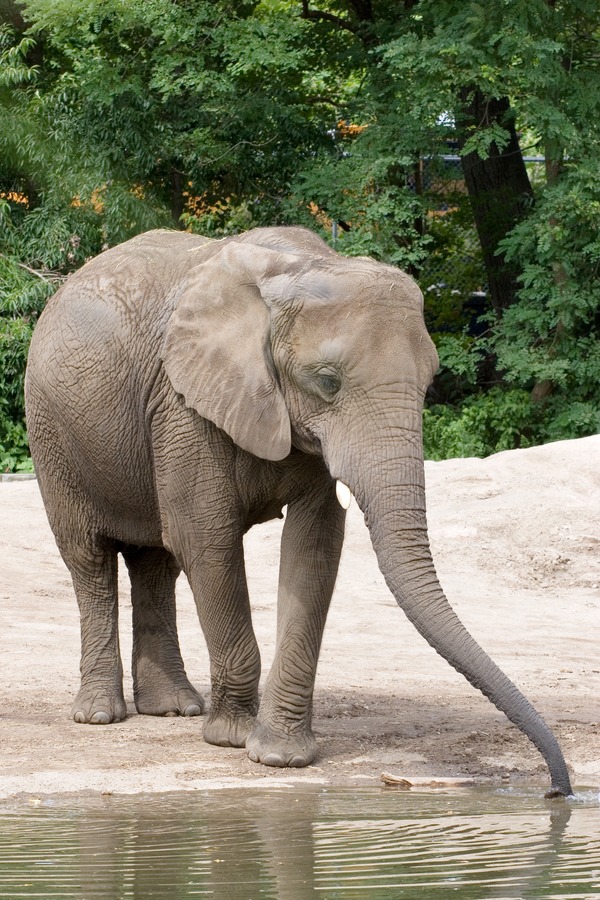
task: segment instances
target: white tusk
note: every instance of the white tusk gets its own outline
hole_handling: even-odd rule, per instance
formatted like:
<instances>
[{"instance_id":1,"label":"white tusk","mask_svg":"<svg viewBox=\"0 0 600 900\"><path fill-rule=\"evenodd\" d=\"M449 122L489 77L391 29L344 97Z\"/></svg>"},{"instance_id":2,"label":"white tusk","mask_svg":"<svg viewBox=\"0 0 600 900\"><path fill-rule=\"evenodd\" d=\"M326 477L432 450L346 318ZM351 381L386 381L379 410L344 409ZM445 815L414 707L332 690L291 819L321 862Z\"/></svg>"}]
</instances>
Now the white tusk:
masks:
<instances>
[{"instance_id":1,"label":"white tusk","mask_svg":"<svg viewBox=\"0 0 600 900\"><path fill-rule=\"evenodd\" d=\"M336 492L337 498L341 506L344 510L348 509L350 505L352 497L352 494L349 488L341 481L337 480L336 483Z\"/></svg>"}]
</instances>

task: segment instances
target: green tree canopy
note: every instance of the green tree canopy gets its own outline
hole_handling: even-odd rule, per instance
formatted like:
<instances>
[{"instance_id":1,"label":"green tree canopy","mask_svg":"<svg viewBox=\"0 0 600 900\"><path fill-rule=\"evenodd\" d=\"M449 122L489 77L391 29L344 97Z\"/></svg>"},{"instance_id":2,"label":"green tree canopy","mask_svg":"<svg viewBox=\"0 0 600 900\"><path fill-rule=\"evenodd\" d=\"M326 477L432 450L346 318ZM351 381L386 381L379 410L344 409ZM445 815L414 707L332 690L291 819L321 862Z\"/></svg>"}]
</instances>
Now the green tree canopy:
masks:
<instances>
[{"instance_id":1,"label":"green tree canopy","mask_svg":"<svg viewBox=\"0 0 600 900\"><path fill-rule=\"evenodd\" d=\"M545 440L589 434L600 427L599 355L599 217L600 32L596 0L508 0L493 4L447 0L246 0L240 3L176 0L26 0L21 4L0 0L0 114L11 125L0 132L0 455L12 467L26 455L21 386L28 336L47 298L66 275L104 248L154 226L180 227L219 236L263 224L301 223L320 232L345 254L367 254L410 270L424 288L427 318L443 362L424 421L431 455L479 454ZM525 156L541 158L541 164L526 165Z\"/></svg>"}]
</instances>

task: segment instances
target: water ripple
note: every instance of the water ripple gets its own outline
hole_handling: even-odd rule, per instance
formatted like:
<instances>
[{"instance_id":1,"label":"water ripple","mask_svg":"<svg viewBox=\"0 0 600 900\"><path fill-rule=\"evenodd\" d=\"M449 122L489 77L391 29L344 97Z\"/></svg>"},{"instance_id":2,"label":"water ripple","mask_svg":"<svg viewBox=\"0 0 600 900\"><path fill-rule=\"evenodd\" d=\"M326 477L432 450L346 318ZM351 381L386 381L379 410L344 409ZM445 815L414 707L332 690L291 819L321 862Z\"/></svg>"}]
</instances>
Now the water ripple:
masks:
<instances>
[{"instance_id":1,"label":"water ripple","mask_svg":"<svg viewBox=\"0 0 600 900\"><path fill-rule=\"evenodd\" d=\"M316 896L334 899L349 897L398 898L501 898L527 898L600 900L600 812L597 801L584 798L578 804L547 803L534 796L480 792L431 795L397 794L375 788L357 791L331 790L228 791L154 797L120 798L69 805L16 803L0 806L0 897L5 898L141 898L177 898L203 896L249 900L300 900Z\"/></svg>"}]
</instances>

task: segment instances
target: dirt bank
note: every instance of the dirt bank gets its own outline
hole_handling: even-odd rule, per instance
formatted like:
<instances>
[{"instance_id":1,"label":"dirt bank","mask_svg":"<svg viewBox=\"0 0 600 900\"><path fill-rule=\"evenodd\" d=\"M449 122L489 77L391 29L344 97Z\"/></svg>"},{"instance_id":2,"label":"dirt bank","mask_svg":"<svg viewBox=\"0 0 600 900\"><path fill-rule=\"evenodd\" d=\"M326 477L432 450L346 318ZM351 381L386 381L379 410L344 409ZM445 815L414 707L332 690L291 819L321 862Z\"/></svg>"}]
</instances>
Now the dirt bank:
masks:
<instances>
[{"instance_id":1,"label":"dirt bank","mask_svg":"<svg viewBox=\"0 0 600 900\"><path fill-rule=\"evenodd\" d=\"M3 626L0 685L0 798L20 793L168 791L240 784L263 785L294 781L351 784L377 783L383 770L407 777L468 775L481 779L547 782L545 766L536 750L504 716L431 650L397 608L380 575L359 510L351 506L343 562L324 639L315 698L315 727L321 751L315 764L304 770L279 771L252 764L243 751L214 748L201 741L201 719L158 719L136 715L132 703L128 720L108 727L80 726L69 718L70 705L78 685L79 629L77 608L69 577L56 549L35 482L0 483L0 613ZM474 636L534 703L557 733L577 786L598 786L600 779L600 436L490 457L427 464L428 511L432 544L439 576L453 605ZM248 576L264 673L268 670L274 647L278 548L281 522L257 526L247 537ZM179 628L184 659L191 679L208 698L208 658L187 583L181 578L178 594ZM127 582L122 575L121 636L125 670L129 668L131 641ZM126 679L126 700L132 701L131 681Z\"/></svg>"}]
</instances>

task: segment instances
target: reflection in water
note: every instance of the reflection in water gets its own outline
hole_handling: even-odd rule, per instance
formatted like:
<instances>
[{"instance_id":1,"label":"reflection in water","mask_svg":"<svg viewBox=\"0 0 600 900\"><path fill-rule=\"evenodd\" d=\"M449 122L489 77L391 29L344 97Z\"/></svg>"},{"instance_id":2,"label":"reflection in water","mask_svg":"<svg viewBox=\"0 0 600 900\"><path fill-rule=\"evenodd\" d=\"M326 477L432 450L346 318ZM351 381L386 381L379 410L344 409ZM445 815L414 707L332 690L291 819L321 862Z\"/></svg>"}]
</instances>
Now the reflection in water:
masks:
<instances>
[{"instance_id":1,"label":"reflection in water","mask_svg":"<svg viewBox=\"0 0 600 900\"><path fill-rule=\"evenodd\" d=\"M544 801L528 793L477 791L419 794L372 789L292 789L271 791L231 790L127 798L113 797L77 802L48 800L33 808L28 801L6 801L0 805L0 897L89 898L178 898L204 896L236 900L326 898L447 898L600 898L600 813L597 795L582 795L575 803Z\"/></svg>"}]
</instances>

